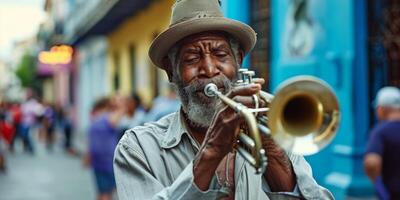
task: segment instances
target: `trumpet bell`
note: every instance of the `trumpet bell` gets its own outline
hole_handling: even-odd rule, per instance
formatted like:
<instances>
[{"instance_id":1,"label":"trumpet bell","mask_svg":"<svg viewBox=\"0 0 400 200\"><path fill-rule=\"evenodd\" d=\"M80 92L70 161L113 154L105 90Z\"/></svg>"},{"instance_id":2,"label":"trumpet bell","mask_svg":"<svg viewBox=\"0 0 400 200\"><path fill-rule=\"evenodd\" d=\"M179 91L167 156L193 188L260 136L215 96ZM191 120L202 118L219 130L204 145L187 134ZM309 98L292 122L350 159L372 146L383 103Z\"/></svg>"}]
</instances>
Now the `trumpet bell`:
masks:
<instances>
[{"instance_id":1,"label":"trumpet bell","mask_svg":"<svg viewBox=\"0 0 400 200\"><path fill-rule=\"evenodd\" d=\"M331 88L326 83L319 79L309 76L298 76L287 80L280 85L278 89L278 93L274 96L269 107L268 118L268 125L271 130L271 136L277 144L287 151L301 155L310 155L316 153L329 144L334 137L338 126L340 115L338 101Z\"/></svg>"}]
</instances>

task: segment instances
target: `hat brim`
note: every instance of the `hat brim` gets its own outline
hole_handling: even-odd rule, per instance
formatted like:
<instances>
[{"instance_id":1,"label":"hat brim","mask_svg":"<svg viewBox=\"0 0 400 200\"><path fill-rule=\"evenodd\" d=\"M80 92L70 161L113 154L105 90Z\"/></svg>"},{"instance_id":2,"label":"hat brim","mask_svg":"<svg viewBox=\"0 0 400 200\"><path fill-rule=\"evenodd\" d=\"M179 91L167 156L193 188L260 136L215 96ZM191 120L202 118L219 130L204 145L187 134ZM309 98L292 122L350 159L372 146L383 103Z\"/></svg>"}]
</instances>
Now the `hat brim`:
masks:
<instances>
[{"instance_id":1,"label":"hat brim","mask_svg":"<svg viewBox=\"0 0 400 200\"><path fill-rule=\"evenodd\" d=\"M188 36L198 33L209 31L222 31L226 32L231 35L238 40L245 54L247 54L254 46L256 42L256 34L254 30L249 26L239 21L233 20L228 18L220 17L210 17L208 18L198 18L190 20L185 21L177 24L170 27L159 35L154 40L151 45L149 51L149 56L152 61L156 66L160 68L165 69L162 63L163 58L167 55L168 51L179 41L183 39Z\"/></svg>"}]
</instances>

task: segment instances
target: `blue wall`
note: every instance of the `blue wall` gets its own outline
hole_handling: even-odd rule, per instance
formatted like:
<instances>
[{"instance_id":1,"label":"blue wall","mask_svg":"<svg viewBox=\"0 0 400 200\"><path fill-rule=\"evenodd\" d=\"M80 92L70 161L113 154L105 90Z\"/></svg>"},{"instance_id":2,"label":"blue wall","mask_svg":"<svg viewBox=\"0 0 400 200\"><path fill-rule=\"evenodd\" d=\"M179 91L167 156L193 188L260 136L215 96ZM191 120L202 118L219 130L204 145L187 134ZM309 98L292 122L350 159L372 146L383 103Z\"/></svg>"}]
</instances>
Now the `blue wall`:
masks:
<instances>
[{"instance_id":1,"label":"blue wall","mask_svg":"<svg viewBox=\"0 0 400 200\"><path fill-rule=\"evenodd\" d=\"M237 20L243 22L247 24L250 24L251 15L250 14L250 4L251 6L250 0L222 0L221 2L223 11L225 16L229 18ZM243 63L243 67L248 68L250 64L249 56L246 56Z\"/></svg>"},{"instance_id":2,"label":"blue wall","mask_svg":"<svg viewBox=\"0 0 400 200\"><path fill-rule=\"evenodd\" d=\"M280 0L273 0L271 5L272 11L272 48L271 89L275 89L282 81L292 76L303 74L316 76L324 80L331 85L337 96L341 107L341 121L338 134L332 143L322 151L315 155L306 158L313 167L314 175L319 183L329 188L337 199L344 199L348 196L368 196L373 194L371 185L364 174L362 164L362 160L368 129L368 72L366 46L367 29L366 24L365 2L361 0L350 1L346 0L307 0L303 7L295 4L302 1Z\"/></svg>"},{"instance_id":3,"label":"blue wall","mask_svg":"<svg viewBox=\"0 0 400 200\"><path fill-rule=\"evenodd\" d=\"M336 199L344 199L349 196L360 197L373 195L373 189L363 170L362 161L367 136L369 120L368 82L367 42L366 7L365 1L361 0L350 1L346 0L306 0L303 9L295 4L302 1L284 0L271 0L271 7L271 54L271 91L275 90L282 81L292 76L306 74L318 77L326 81L333 89L338 98L340 104L341 118L338 134L330 145L316 155L305 157L312 164L314 176L318 182L332 191ZM250 24L250 0L223 0L222 5L225 16ZM248 57L244 66L248 66L249 62Z\"/></svg>"}]
</instances>

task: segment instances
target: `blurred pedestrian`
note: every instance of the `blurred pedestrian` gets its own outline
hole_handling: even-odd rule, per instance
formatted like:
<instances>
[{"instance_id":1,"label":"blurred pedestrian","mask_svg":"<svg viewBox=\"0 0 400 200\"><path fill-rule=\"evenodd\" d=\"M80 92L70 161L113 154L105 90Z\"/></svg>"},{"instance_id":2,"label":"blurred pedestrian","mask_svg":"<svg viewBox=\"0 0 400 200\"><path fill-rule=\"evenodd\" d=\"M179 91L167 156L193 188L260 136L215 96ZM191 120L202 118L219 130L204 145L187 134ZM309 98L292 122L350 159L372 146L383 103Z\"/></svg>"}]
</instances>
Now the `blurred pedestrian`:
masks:
<instances>
[{"instance_id":1,"label":"blurred pedestrian","mask_svg":"<svg viewBox=\"0 0 400 200\"><path fill-rule=\"evenodd\" d=\"M64 148L66 152L72 155L76 154L77 153L73 147L72 140L73 142L73 127L72 120L70 116L68 111L64 108L60 106L59 105L56 109L57 122L59 129L62 133L64 136Z\"/></svg>"},{"instance_id":2,"label":"blurred pedestrian","mask_svg":"<svg viewBox=\"0 0 400 200\"><path fill-rule=\"evenodd\" d=\"M122 118L119 125L120 131L119 139L122 137L124 132L129 129L137 126L142 124L144 118L146 114L146 112L141 102L141 100L139 96L135 93L131 94L133 95L127 97L125 102L126 106L126 112L124 116Z\"/></svg>"},{"instance_id":3,"label":"blurred pedestrian","mask_svg":"<svg viewBox=\"0 0 400 200\"><path fill-rule=\"evenodd\" d=\"M6 168L6 161L4 151L3 142L3 138L5 138L6 132L5 126L6 122L6 109L5 104L4 102L0 102L0 172L3 173L5 172Z\"/></svg>"},{"instance_id":4,"label":"blurred pedestrian","mask_svg":"<svg viewBox=\"0 0 400 200\"><path fill-rule=\"evenodd\" d=\"M374 184L380 199L400 199L400 131L400 90L394 87L384 87L378 91L375 101L376 112L379 122L372 130L371 132L364 159L365 172Z\"/></svg>"},{"instance_id":5,"label":"blurred pedestrian","mask_svg":"<svg viewBox=\"0 0 400 200\"><path fill-rule=\"evenodd\" d=\"M167 95L162 95L162 94L156 97L153 102L153 105L149 111L144 118L144 122L154 122L167 115L175 112L179 110L181 105L181 104L177 96L176 90L174 89L172 85L170 85L167 91Z\"/></svg>"},{"instance_id":6,"label":"blurred pedestrian","mask_svg":"<svg viewBox=\"0 0 400 200\"><path fill-rule=\"evenodd\" d=\"M11 107L9 103L5 102L3 102L0 106L0 132L3 137L4 141L2 142L8 145L12 142L12 138L13 139L15 134L15 130L12 123L12 114L10 111Z\"/></svg>"},{"instance_id":7,"label":"blurred pedestrian","mask_svg":"<svg viewBox=\"0 0 400 200\"><path fill-rule=\"evenodd\" d=\"M41 125L40 130L41 128L41 133L43 133L45 143L48 151L52 151L55 139L55 123L56 117L55 112L52 105L48 103L45 102L41 105L43 106L41 114L39 117Z\"/></svg>"},{"instance_id":8,"label":"blurred pedestrian","mask_svg":"<svg viewBox=\"0 0 400 200\"><path fill-rule=\"evenodd\" d=\"M19 139L22 141L24 141L22 136L21 127L22 115L21 106L19 103L15 102L11 107L10 111L12 119L12 124L15 131L15 132L11 140L9 148L12 153L14 150L14 146L16 141Z\"/></svg>"},{"instance_id":9,"label":"blurred pedestrian","mask_svg":"<svg viewBox=\"0 0 400 200\"><path fill-rule=\"evenodd\" d=\"M113 170L113 156L118 140L118 126L122 117L125 113L125 109L124 100L120 97L110 99L106 98L101 99L94 104L92 115L92 121L89 128L89 151L86 160L90 161L90 165L93 170L96 182L98 192L97 199L100 200L111 200L116 187Z\"/></svg>"},{"instance_id":10,"label":"blurred pedestrian","mask_svg":"<svg viewBox=\"0 0 400 200\"><path fill-rule=\"evenodd\" d=\"M30 135L33 128L37 121L37 118L43 114L43 108L42 106L32 94L31 93L28 97L27 101L22 104L21 109L22 113L21 130L21 135L23 139L24 143L24 149L26 152L33 153L34 151L33 144L31 140L31 135Z\"/></svg>"}]
</instances>

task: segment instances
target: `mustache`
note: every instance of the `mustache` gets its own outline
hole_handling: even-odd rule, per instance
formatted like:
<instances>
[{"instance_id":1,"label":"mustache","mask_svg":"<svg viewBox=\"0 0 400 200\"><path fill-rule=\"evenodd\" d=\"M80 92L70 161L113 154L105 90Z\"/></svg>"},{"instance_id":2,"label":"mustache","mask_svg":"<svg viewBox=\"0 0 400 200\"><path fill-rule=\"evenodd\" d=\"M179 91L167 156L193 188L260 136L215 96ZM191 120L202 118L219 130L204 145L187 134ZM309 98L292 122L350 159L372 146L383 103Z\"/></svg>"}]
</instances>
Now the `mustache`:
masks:
<instances>
[{"instance_id":1,"label":"mustache","mask_svg":"<svg viewBox=\"0 0 400 200\"><path fill-rule=\"evenodd\" d=\"M218 88L222 88L223 89L223 93L227 92L231 89L232 85L232 80L228 79L224 74L210 78L198 79L196 79L192 81L186 86L184 88L185 91L198 92L202 92L207 84L211 83L215 84Z\"/></svg>"}]
</instances>

